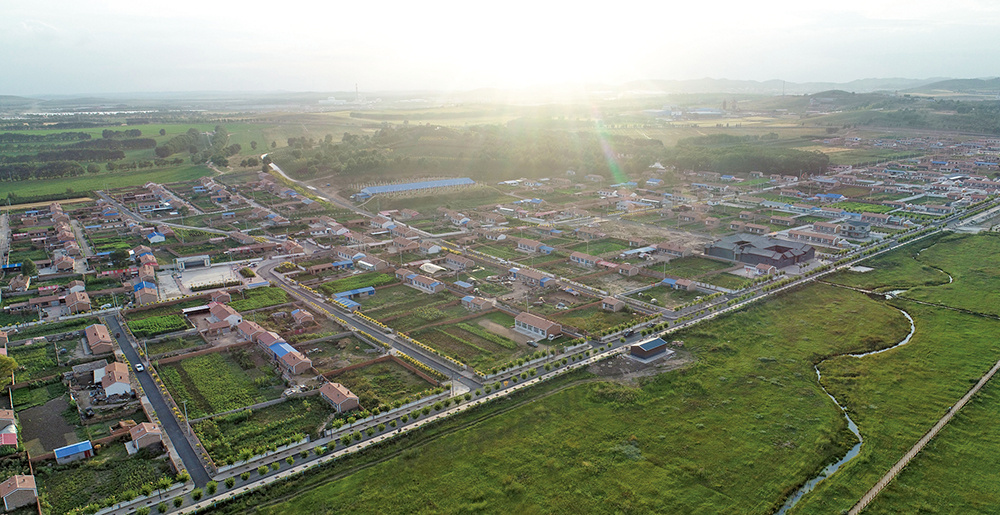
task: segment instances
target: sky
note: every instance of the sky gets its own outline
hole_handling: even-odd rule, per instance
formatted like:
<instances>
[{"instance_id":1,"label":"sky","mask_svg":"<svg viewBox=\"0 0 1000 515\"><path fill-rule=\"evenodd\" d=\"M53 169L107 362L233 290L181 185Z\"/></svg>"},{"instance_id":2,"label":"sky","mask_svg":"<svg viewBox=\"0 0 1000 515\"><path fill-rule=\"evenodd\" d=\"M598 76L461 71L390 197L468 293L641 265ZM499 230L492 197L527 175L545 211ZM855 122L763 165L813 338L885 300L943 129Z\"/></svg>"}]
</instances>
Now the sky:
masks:
<instances>
[{"instance_id":1,"label":"sky","mask_svg":"<svg viewBox=\"0 0 1000 515\"><path fill-rule=\"evenodd\" d=\"M1000 51L996 29L1000 26L1000 2L993 0L839 0L835 2L791 1L671 1L561 2L511 0L502 2L364 1L345 2L178 0L159 2L108 0L0 0L0 95L23 95L194 91L346 91L357 85L364 91L415 90L461 91L485 87L522 88L544 85L620 84L631 80L721 78L729 79L844 82L862 78L989 77L999 75Z\"/></svg>"}]
</instances>

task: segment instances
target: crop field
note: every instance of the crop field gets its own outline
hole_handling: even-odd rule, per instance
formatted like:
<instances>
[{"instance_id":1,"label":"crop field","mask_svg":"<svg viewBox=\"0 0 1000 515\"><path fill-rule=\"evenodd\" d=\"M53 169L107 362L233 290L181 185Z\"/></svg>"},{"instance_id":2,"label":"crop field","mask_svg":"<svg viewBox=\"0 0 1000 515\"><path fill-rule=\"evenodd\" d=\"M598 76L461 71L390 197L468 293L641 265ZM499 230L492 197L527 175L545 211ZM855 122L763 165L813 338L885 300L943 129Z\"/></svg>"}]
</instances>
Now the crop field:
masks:
<instances>
[{"instance_id":1,"label":"crop field","mask_svg":"<svg viewBox=\"0 0 1000 515\"><path fill-rule=\"evenodd\" d=\"M880 214L887 213L896 209L895 207L876 204L869 204L857 202L841 202L837 203L833 206L850 212L859 213L867 212Z\"/></svg>"},{"instance_id":2,"label":"crop field","mask_svg":"<svg viewBox=\"0 0 1000 515\"><path fill-rule=\"evenodd\" d=\"M811 363L820 357L847 351L891 345L907 333L908 321L895 310L852 291L815 285L673 336L698 355L698 363L683 373L669 373L645 380L639 387L604 382L573 387L527 405L433 440L402 457L392 458L335 481L298 494L264 513L317 510L335 498L339 509L371 513L396 512L399 507L428 506L439 512L455 512L479 507L506 511L688 513L759 513L775 511L789 492L854 443L840 412L818 386ZM785 315L795 309L796 318Z\"/></svg>"},{"instance_id":3,"label":"crop field","mask_svg":"<svg viewBox=\"0 0 1000 515\"><path fill-rule=\"evenodd\" d=\"M316 437L321 426L334 412L333 408L319 396L300 399L294 399L275 405L255 410L249 410L204 420L197 423L192 426L210 455L217 464L235 463L264 452L269 449L299 440L310 434Z\"/></svg>"},{"instance_id":4,"label":"crop field","mask_svg":"<svg viewBox=\"0 0 1000 515\"><path fill-rule=\"evenodd\" d=\"M530 354L533 349L523 344L515 343L511 338L513 318L503 313L492 313L458 324L428 328L409 334L414 338L479 370L486 370L521 356Z\"/></svg>"},{"instance_id":5,"label":"crop field","mask_svg":"<svg viewBox=\"0 0 1000 515\"><path fill-rule=\"evenodd\" d=\"M164 306L156 305L153 307L123 313L129 322L178 313L187 308L207 305L211 299L203 298L192 298L180 302Z\"/></svg>"},{"instance_id":6,"label":"crop field","mask_svg":"<svg viewBox=\"0 0 1000 515\"><path fill-rule=\"evenodd\" d=\"M157 367L161 377L177 404L187 399L190 419L243 407L279 397L282 385L280 378L268 364L257 366L248 351L238 350L231 353L213 353L186 359Z\"/></svg>"},{"instance_id":7,"label":"crop field","mask_svg":"<svg viewBox=\"0 0 1000 515\"><path fill-rule=\"evenodd\" d=\"M377 319L395 317L409 314L422 307L433 308L457 300L456 296L448 292L442 292L430 295L405 285L401 285L377 291L375 295L362 300L362 309L364 313Z\"/></svg>"},{"instance_id":8,"label":"crop field","mask_svg":"<svg viewBox=\"0 0 1000 515\"><path fill-rule=\"evenodd\" d=\"M395 275L377 272L353 275L347 277L326 282L317 288L328 295L340 292L369 287L376 287L396 282Z\"/></svg>"},{"instance_id":9,"label":"crop field","mask_svg":"<svg viewBox=\"0 0 1000 515\"><path fill-rule=\"evenodd\" d=\"M147 343L146 346L150 355L155 355L198 346L206 344L205 340L199 335L187 335L180 337L175 337L169 338L153 343Z\"/></svg>"},{"instance_id":10,"label":"crop field","mask_svg":"<svg viewBox=\"0 0 1000 515\"><path fill-rule=\"evenodd\" d=\"M581 252L596 256L614 252L616 253L630 248L628 244L619 240L609 239L602 239L600 240L580 242L567 248L572 252Z\"/></svg>"},{"instance_id":11,"label":"crop field","mask_svg":"<svg viewBox=\"0 0 1000 515\"><path fill-rule=\"evenodd\" d=\"M452 305L439 304L432 306L416 306L404 313L397 314L392 317L384 317L379 320L397 330L407 332L431 324L467 315L468 311L452 296L451 302L457 302ZM426 295L421 293L417 294Z\"/></svg>"},{"instance_id":12,"label":"crop field","mask_svg":"<svg viewBox=\"0 0 1000 515\"><path fill-rule=\"evenodd\" d=\"M104 447L98 455L86 460L63 465L46 464L35 468L35 475L40 496L46 513L67 513L76 508L130 491L137 496L141 486L169 476L169 464L165 460L144 458L141 454L130 456L126 453L124 445L118 443Z\"/></svg>"},{"instance_id":13,"label":"crop field","mask_svg":"<svg viewBox=\"0 0 1000 515\"><path fill-rule=\"evenodd\" d=\"M279 287L270 286L264 287L242 290L242 295L233 294L233 300L228 304L234 309L242 313L248 311L272 306L289 302L290 299L287 293Z\"/></svg>"},{"instance_id":14,"label":"crop field","mask_svg":"<svg viewBox=\"0 0 1000 515\"><path fill-rule=\"evenodd\" d=\"M128 327L137 338L146 338L162 334L185 330L188 326L187 321L180 315L175 314L171 315L163 315L145 318L140 320L133 320L128 322Z\"/></svg>"},{"instance_id":15,"label":"crop field","mask_svg":"<svg viewBox=\"0 0 1000 515\"><path fill-rule=\"evenodd\" d=\"M628 321L637 316L632 313L625 310L617 312L611 312L603 310L599 304L596 305L552 316L552 320L567 325L574 327L589 334L595 334L603 330Z\"/></svg>"},{"instance_id":16,"label":"crop field","mask_svg":"<svg viewBox=\"0 0 1000 515\"><path fill-rule=\"evenodd\" d=\"M485 244L477 245L474 249L482 253L506 260L521 260L527 258L527 254L516 251L514 245L506 245L495 243L490 244Z\"/></svg>"},{"instance_id":17,"label":"crop field","mask_svg":"<svg viewBox=\"0 0 1000 515\"><path fill-rule=\"evenodd\" d=\"M317 342L306 345L296 345L297 348L311 359L316 370L323 373L372 359L378 354L371 352L373 347L353 336L337 339L338 340Z\"/></svg>"},{"instance_id":18,"label":"crop field","mask_svg":"<svg viewBox=\"0 0 1000 515\"><path fill-rule=\"evenodd\" d=\"M725 262L694 256L690 256L673 260L658 270L670 275L678 277L691 279L712 272L730 268L734 265Z\"/></svg>"},{"instance_id":19,"label":"crop field","mask_svg":"<svg viewBox=\"0 0 1000 515\"><path fill-rule=\"evenodd\" d=\"M706 295L701 292L695 291L678 290L662 285L658 285L654 287L632 295L629 297L659 306L670 308L695 300L699 296Z\"/></svg>"},{"instance_id":20,"label":"crop field","mask_svg":"<svg viewBox=\"0 0 1000 515\"><path fill-rule=\"evenodd\" d=\"M738 290L748 283L748 279L743 277L734 275L729 273L723 272L703 277L699 280L703 282L724 288Z\"/></svg>"},{"instance_id":21,"label":"crop field","mask_svg":"<svg viewBox=\"0 0 1000 515\"><path fill-rule=\"evenodd\" d=\"M340 383L346 386L358 396L362 408L369 409L380 406L389 406L394 402L434 387L434 385L428 382L395 361L385 361L360 368L331 377L332 381Z\"/></svg>"},{"instance_id":22,"label":"crop field","mask_svg":"<svg viewBox=\"0 0 1000 515\"><path fill-rule=\"evenodd\" d=\"M65 394L68 390L65 384L61 380L57 380L48 384L41 384L12 390L13 408L17 411L19 411L42 405L53 399L57 398Z\"/></svg>"}]
</instances>

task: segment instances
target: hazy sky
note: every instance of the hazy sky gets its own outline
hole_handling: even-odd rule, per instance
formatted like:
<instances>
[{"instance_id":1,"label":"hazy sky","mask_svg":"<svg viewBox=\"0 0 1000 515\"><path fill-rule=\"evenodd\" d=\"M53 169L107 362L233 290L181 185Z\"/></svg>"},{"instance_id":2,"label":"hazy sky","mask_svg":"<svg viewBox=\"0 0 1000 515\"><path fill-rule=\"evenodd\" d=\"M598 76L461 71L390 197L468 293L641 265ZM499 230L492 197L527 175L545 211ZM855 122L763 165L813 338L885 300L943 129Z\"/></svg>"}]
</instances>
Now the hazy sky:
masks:
<instances>
[{"instance_id":1,"label":"hazy sky","mask_svg":"<svg viewBox=\"0 0 1000 515\"><path fill-rule=\"evenodd\" d=\"M355 82L364 90L417 89L463 89L591 82L614 84L637 79L685 79L706 77L735 79L844 82L865 77L980 77L1000 75L1000 0L863 0L758 2L697 0L589 2L504 1L500 2L377 1L373 0L302 2L297 0L230 2L215 0L153 2L130 0L0 0L0 94L35 94L215 90L270 90L315 91L353 90Z\"/></svg>"}]
</instances>

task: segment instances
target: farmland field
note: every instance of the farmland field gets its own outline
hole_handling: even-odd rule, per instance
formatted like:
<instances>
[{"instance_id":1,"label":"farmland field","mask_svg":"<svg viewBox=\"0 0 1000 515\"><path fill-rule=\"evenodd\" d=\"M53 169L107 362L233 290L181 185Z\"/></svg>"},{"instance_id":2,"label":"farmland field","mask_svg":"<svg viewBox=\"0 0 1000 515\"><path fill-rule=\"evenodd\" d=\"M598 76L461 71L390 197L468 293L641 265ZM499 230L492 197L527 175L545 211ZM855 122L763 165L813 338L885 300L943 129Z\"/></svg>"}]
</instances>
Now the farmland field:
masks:
<instances>
[{"instance_id":1,"label":"farmland field","mask_svg":"<svg viewBox=\"0 0 1000 515\"><path fill-rule=\"evenodd\" d=\"M136 494L141 486L169 476L169 463L163 460L146 458L141 455L128 456L123 444L108 445L96 456L86 460L63 465L48 465L36 467L35 477L38 483L39 494L47 513L67 513L73 509L113 496L119 495L128 490Z\"/></svg>"},{"instance_id":2,"label":"farmland field","mask_svg":"<svg viewBox=\"0 0 1000 515\"><path fill-rule=\"evenodd\" d=\"M243 312L285 303L289 302L290 298L286 292L280 288L272 286L242 290L243 295L233 295L233 300L228 304L234 309L242 313Z\"/></svg>"},{"instance_id":3,"label":"farmland field","mask_svg":"<svg viewBox=\"0 0 1000 515\"><path fill-rule=\"evenodd\" d=\"M359 401L363 409L370 409L380 406L389 406L394 402L434 387L433 385L394 361L385 361L360 368L331 377L331 381L337 382L346 386L359 397Z\"/></svg>"},{"instance_id":4,"label":"farmland field","mask_svg":"<svg viewBox=\"0 0 1000 515\"><path fill-rule=\"evenodd\" d=\"M666 264L664 269L666 274L672 275L678 277L691 279L712 272L729 268L733 266L732 264L720 261L693 256L689 256L673 260Z\"/></svg>"},{"instance_id":5,"label":"farmland field","mask_svg":"<svg viewBox=\"0 0 1000 515\"><path fill-rule=\"evenodd\" d=\"M464 322L464 326L471 326L466 328L459 324L427 328L410 334L415 339L459 360L479 370L487 370L521 356L530 354L533 349L521 343L515 343L511 338L513 318L504 313L494 312ZM493 333L498 337L490 337L483 335L483 331Z\"/></svg>"},{"instance_id":6,"label":"farmland field","mask_svg":"<svg viewBox=\"0 0 1000 515\"><path fill-rule=\"evenodd\" d=\"M568 248L569 251L576 251L585 253L596 256L608 253L616 252L629 249L628 244L619 240L609 239L602 239L600 240L580 242Z\"/></svg>"},{"instance_id":7,"label":"farmland field","mask_svg":"<svg viewBox=\"0 0 1000 515\"><path fill-rule=\"evenodd\" d=\"M181 331L188 328L187 322L181 315L173 314L150 317L139 320L133 320L128 322L128 327L137 338L144 338L177 331Z\"/></svg>"},{"instance_id":8,"label":"farmland field","mask_svg":"<svg viewBox=\"0 0 1000 515\"><path fill-rule=\"evenodd\" d=\"M835 207L856 213L870 212L871 213L887 213L896 209L895 207L876 204L868 204L856 202L840 202L833 205Z\"/></svg>"},{"instance_id":9,"label":"farmland field","mask_svg":"<svg viewBox=\"0 0 1000 515\"><path fill-rule=\"evenodd\" d=\"M206 343L204 339L198 334L169 338L153 343L147 343L146 346L150 355L155 355L202 345Z\"/></svg>"},{"instance_id":10,"label":"farmland field","mask_svg":"<svg viewBox=\"0 0 1000 515\"><path fill-rule=\"evenodd\" d=\"M105 190L110 188L145 184L151 182L163 183L185 181L195 179L212 174L211 170L203 166L191 165L182 165L158 170L144 171L112 172L94 175L69 178L20 181L5 183L5 192L14 194L23 198L31 198L32 196L60 194L65 193L69 196L78 196L82 193L94 190Z\"/></svg>"},{"instance_id":11,"label":"farmland field","mask_svg":"<svg viewBox=\"0 0 1000 515\"><path fill-rule=\"evenodd\" d=\"M628 311L611 312L603 310L598 303L597 305L563 313L552 317L553 321L568 325L590 334L595 334L601 331L633 319L635 315Z\"/></svg>"},{"instance_id":12,"label":"farmland field","mask_svg":"<svg viewBox=\"0 0 1000 515\"><path fill-rule=\"evenodd\" d=\"M318 395L306 398L289 400L279 404L255 410L249 410L204 420L192 425L192 427L215 462L220 465L239 461L258 454L262 454L265 450L299 440L309 434L317 436L321 425L334 413L333 408Z\"/></svg>"},{"instance_id":13,"label":"farmland field","mask_svg":"<svg viewBox=\"0 0 1000 515\"><path fill-rule=\"evenodd\" d=\"M376 272L354 275L345 278L328 281L317 288L328 295L345 291L368 287L376 287L396 282L395 275Z\"/></svg>"},{"instance_id":14,"label":"farmland field","mask_svg":"<svg viewBox=\"0 0 1000 515\"><path fill-rule=\"evenodd\" d=\"M177 403L187 400L190 419L243 407L279 397L282 390L282 383L269 364L255 366L247 351L238 350L231 353L212 353L158 366L160 376Z\"/></svg>"},{"instance_id":15,"label":"farmland field","mask_svg":"<svg viewBox=\"0 0 1000 515\"><path fill-rule=\"evenodd\" d=\"M65 372L70 368L58 366L56 351L52 343L25 345L8 348L8 356L17 361L20 369L15 371L15 381L20 382L28 381Z\"/></svg>"}]
</instances>

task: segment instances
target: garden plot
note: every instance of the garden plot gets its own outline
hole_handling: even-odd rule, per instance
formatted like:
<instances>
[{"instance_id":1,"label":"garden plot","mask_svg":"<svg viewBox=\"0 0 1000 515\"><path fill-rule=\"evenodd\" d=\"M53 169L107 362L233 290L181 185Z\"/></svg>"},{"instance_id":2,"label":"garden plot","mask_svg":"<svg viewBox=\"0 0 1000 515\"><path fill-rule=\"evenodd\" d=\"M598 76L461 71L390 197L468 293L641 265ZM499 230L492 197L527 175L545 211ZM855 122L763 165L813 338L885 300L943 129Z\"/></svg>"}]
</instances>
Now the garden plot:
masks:
<instances>
[{"instance_id":1,"label":"garden plot","mask_svg":"<svg viewBox=\"0 0 1000 515\"><path fill-rule=\"evenodd\" d=\"M191 425L212 459L219 465L229 464L244 460L279 446L301 440L308 434L317 437L320 429L335 413L332 407L318 395L305 398L293 399L278 404L255 410L249 410L204 420Z\"/></svg>"},{"instance_id":2,"label":"garden plot","mask_svg":"<svg viewBox=\"0 0 1000 515\"><path fill-rule=\"evenodd\" d=\"M693 279L709 273L723 270L734 267L730 263L694 256L691 256L673 260L664 265L661 271L669 275L682 278Z\"/></svg>"},{"instance_id":3,"label":"garden plot","mask_svg":"<svg viewBox=\"0 0 1000 515\"><path fill-rule=\"evenodd\" d=\"M612 271L612 272L600 275L579 279L577 280L584 284L607 291L610 295L615 295L653 284L660 281L655 278L638 275L630 277Z\"/></svg>"},{"instance_id":4,"label":"garden plot","mask_svg":"<svg viewBox=\"0 0 1000 515\"><path fill-rule=\"evenodd\" d=\"M572 252L582 252L590 255L597 256L610 253L615 253L626 250L630 248L628 244L620 240L607 238L605 239L579 242L567 249Z\"/></svg>"},{"instance_id":5,"label":"garden plot","mask_svg":"<svg viewBox=\"0 0 1000 515\"><path fill-rule=\"evenodd\" d=\"M207 342L199 335L194 335L188 335L177 337L164 338L151 342L147 341L145 345L150 355L152 356L203 345Z\"/></svg>"},{"instance_id":6,"label":"garden plot","mask_svg":"<svg viewBox=\"0 0 1000 515\"><path fill-rule=\"evenodd\" d=\"M395 402L437 386L427 381L395 361L389 360L372 364L331 377L331 380L342 384L359 397L359 402L363 409L371 409L380 406L390 406Z\"/></svg>"},{"instance_id":7,"label":"garden plot","mask_svg":"<svg viewBox=\"0 0 1000 515\"><path fill-rule=\"evenodd\" d=\"M325 282L317 288L328 295L332 295L336 293L368 287L377 287L393 283L397 281L394 275L376 272L362 274L350 275L346 277ZM329 260L324 260L324 262L329 262Z\"/></svg>"},{"instance_id":8,"label":"garden plot","mask_svg":"<svg viewBox=\"0 0 1000 515\"><path fill-rule=\"evenodd\" d=\"M432 324L468 315L468 311L462 306L457 298L450 294L446 302L430 305L423 305L415 306L401 314L388 317L380 318L382 322L399 331L408 332Z\"/></svg>"},{"instance_id":9,"label":"garden plot","mask_svg":"<svg viewBox=\"0 0 1000 515\"><path fill-rule=\"evenodd\" d=\"M170 477L170 466L168 461L149 457L144 453L128 456L123 443L117 442L103 448L98 455L84 460L64 465L47 464L36 468L35 473L39 494L49 507L48 513L67 513L77 508L115 496L122 496L126 491L136 497L144 486ZM169 479L166 484L173 483Z\"/></svg>"},{"instance_id":10,"label":"garden plot","mask_svg":"<svg viewBox=\"0 0 1000 515\"><path fill-rule=\"evenodd\" d=\"M581 295L575 295L562 291L549 289L540 291L537 296L533 295L527 298L528 306L523 301L514 303L519 308L530 309L531 313L542 315L557 313L595 301L592 297Z\"/></svg>"},{"instance_id":11,"label":"garden plot","mask_svg":"<svg viewBox=\"0 0 1000 515\"><path fill-rule=\"evenodd\" d=\"M344 329L327 317L314 313L298 306L286 306L279 308L263 310L250 314L247 318L258 323L266 329L278 333L289 343L298 343L343 333ZM302 309L310 313L314 316L315 323L302 325L297 324L290 313L297 309Z\"/></svg>"},{"instance_id":12,"label":"garden plot","mask_svg":"<svg viewBox=\"0 0 1000 515\"><path fill-rule=\"evenodd\" d=\"M412 333L412 337L479 370L484 370L510 361L518 357L529 354L534 350L523 343L531 339L512 330L513 318L502 312L493 312L460 324L431 327Z\"/></svg>"},{"instance_id":13,"label":"garden plot","mask_svg":"<svg viewBox=\"0 0 1000 515\"><path fill-rule=\"evenodd\" d=\"M564 312L553 317L554 321L573 327L590 334L594 334L628 321L640 315L631 313L628 309L617 312L610 312L602 309L598 303L596 305L573 311Z\"/></svg>"},{"instance_id":14,"label":"garden plot","mask_svg":"<svg viewBox=\"0 0 1000 515\"><path fill-rule=\"evenodd\" d=\"M259 350L237 349L230 352L207 354L157 366L163 381L175 401L180 406L186 399L189 417L196 418L243 407L281 397L283 382L271 364L261 355Z\"/></svg>"},{"instance_id":15,"label":"garden plot","mask_svg":"<svg viewBox=\"0 0 1000 515\"><path fill-rule=\"evenodd\" d=\"M694 291L678 290L661 285L656 286L629 296L631 298L659 306L669 308L673 308L692 301L705 294L698 291Z\"/></svg>"},{"instance_id":16,"label":"garden plot","mask_svg":"<svg viewBox=\"0 0 1000 515\"><path fill-rule=\"evenodd\" d=\"M349 336L339 339L303 344L297 344L293 346L308 357L313 362L313 367L321 374L373 359L380 353L377 349L353 336Z\"/></svg>"}]
</instances>

